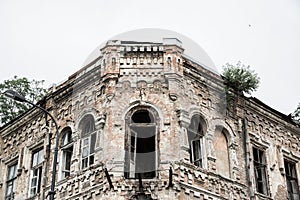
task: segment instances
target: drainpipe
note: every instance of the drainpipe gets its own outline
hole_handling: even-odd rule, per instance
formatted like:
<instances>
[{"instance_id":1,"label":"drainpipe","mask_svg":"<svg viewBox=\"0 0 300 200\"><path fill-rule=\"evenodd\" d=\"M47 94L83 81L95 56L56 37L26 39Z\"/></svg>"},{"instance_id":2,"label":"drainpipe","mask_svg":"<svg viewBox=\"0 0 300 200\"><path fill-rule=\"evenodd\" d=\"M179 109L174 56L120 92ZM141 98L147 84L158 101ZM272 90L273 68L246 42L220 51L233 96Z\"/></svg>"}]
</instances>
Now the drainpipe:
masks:
<instances>
[{"instance_id":1,"label":"drainpipe","mask_svg":"<svg viewBox=\"0 0 300 200\"><path fill-rule=\"evenodd\" d=\"M247 129L247 121L244 117L242 121L242 130L244 142L243 140L245 156L245 165L247 181L249 188L249 190L250 200L254 200L254 192L253 185L252 183L250 173L251 175L250 168L250 151L249 144L250 146L250 141Z\"/></svg>"}]
</instances>

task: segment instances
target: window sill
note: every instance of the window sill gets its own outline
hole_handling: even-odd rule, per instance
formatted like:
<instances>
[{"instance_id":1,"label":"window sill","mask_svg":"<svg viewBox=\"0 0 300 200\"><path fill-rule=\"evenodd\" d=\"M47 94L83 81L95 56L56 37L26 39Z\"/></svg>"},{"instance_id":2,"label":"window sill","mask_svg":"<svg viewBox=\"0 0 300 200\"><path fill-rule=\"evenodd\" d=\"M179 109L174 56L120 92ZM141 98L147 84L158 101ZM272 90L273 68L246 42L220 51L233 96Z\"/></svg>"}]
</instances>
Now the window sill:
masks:
<instances>
[{"instance_id":1,"label":"window sill","mask_svg":"<svg viewBox=\"0 0 300 200\"><path fill-rule=\"evenodd\" d=\"M73 143L69 143L60 147L62 151L63 150L66 150L71 147L73 147Z\"/></svg>"},{"instance_id":2,"label":"window sill","mask_svg":"<svg viewBox=\"0 0 300 200\"><path fill-rule=\"evenodd\" d=\"M97 147L96 149L95 147L95 152L98 152L103 150L103 148L101 147Z\"/></svg>"},{"instance_id":3,"label":"window sill","mask_svg":"<svg viewBox=\"0 0 300 200\"><path fill-rule=\"evenodd\" d=\"M139 182L139 179L137 178L128 178L126 179L126 178L124 179L127 184L137 184L138 186ZM162 182L160 181L162 180L157 177L149 179L142 179L142 183L145 184L143 183L158 182Z\"/></svg>"},{"instance_id":4,"label":"window sill","mask_svg":"<svg viewBox=\"0 0 300 200\"><path fill-rule=\"evenodd\" d=\"M270 196L266 195L256 192L255 191L255 196L259 197L259 199L266 200L272 200L272 198Z\"/></svg>"},{"instance_id":5,"label":"window sill","mask_svg":"<svg viewBox=\"0 0 300 200\"><path fill-rule=\"evenodd\" d=\"M57 182L57 185L60 185L65 183L70 179L70 175L69 177L62 179Z\"/></svg>"},{"instance_id":6,"label":"window sill","mask_svg":"<svg viewBox=\"0 0 300 200\"><path fill-rule=\"evenodd\" d=\"M104 165L102 164L104 163L96 163L98 164L95 163L83 169L81 169L81 172L84 172L92 170L97 168Z\"/></svg>"},{"instance_id":7,"label":"window sill","mask_svg":"<svg viewBox=\"0 0 300 200\"><path fill-rule=\"evenodd\" d=\"M32 196L25 199L26 200L36 200L39 195L39 194L39 193Z\"/></svg>"}]
</instances>

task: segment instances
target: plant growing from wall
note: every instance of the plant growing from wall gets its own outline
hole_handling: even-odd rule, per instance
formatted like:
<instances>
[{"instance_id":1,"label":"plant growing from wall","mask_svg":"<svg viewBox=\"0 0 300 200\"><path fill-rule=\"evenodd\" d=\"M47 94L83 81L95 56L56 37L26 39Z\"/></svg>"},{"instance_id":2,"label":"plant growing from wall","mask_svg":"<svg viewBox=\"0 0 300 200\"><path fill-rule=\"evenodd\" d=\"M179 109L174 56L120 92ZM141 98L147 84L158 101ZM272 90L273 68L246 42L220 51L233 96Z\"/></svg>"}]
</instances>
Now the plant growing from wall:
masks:
<instances>
[{"instance_id":1,"label":"plant growing from wall","mask_svg":"<svg viewBox=\"0 0 300 200\"><path fill-rule=\"evenodd\" d=\"M223 71L222 75L224 79L224 82L226 94L226 98L227 104L229 107L233 107L237 104L237 99L245 94L250 94L254 91L259 87L260 78L258 76L254 71L250 69L250 66L247 66L243 64L239 61L236 65L233 65L228 63L224 66L223 67Z\"/></svg>"},{"instance_id":2,"label":"plant growing from wall","mask_svg":"<svg viewBox=\"0 0 300 200\"><path fill-rule=\"evenodd\" d=\"M259 87L260 78L258 76L254 71L250 69L250 66L247 66L243 64L239 61L236 65L233 65L228 63L224 66L223 67L223 75L225 83L225 87L226 91L228 91L232 90L238 94L242 94L247 93L245 94L250 94L254 91Z\"/></svg>"},{"instance_id":3,"label":"plant growing from wall","mask_svg":"<svg viewBox=\"0 0 300 200\"><path fill-rule=\"evenodd\" d=\"M297 108L296 109L292 114L292 117L293 121L299 125L300 125L300 103L299 103Z\"/></svg>"},{"instance_id":4,"label":"plant growing from wall","mask_svg":"<svg viewBox=\"0 0 300 200\"><path fill-rule=\"evenodd\" d=\"M16 91L30 101L35 103L39 100L46 94L46 90L43 87L44 80L39 81L35 80L28 80L28 78L22 77L24 78L19 78L16 76L12 77L14 78L8 80L4 80L3 83L0 83L0 94L4 92L9 89ZM18 102L8 98L3 95L0 95L0 125L2 125L6 123L15 118L26 111L30 108L30 105Z\"/></svg>"}]
</instances>

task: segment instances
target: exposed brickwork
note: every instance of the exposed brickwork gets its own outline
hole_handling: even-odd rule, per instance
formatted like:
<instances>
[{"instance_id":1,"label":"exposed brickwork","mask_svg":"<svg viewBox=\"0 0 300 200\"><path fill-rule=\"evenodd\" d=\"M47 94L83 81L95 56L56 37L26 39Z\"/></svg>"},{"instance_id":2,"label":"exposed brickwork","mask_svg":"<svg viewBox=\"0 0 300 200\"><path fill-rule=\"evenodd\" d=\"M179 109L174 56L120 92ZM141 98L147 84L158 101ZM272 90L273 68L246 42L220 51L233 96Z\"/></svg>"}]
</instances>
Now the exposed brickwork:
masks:
<instances>
[{"instance_id":1,"label":"exposed brickwork","mask_svg":"<svg viewBox=\"0 0 300 200\"><path fill-rule=\"evenodd\" d=\"M66 127L70 127L72 131L73 150L70 169L70 176L64 179L62 175L63 157L63 148L60 140L57 170L56 199L66 200L111 199L136 199L141 193L149 199L188 199L210 200L237 199L241 200L252 199L286 199L287 192L284 165L284 159L288 159L296 163L297 171L299 178L300 142L300 129L285 116L253 98L240 97L232 109L227 109L225 100L223 83L221 77L185 56L183 48L174 44L110 41L101 50L101 56L90 64L74 74L63 84L50 88L45 106L58 122L60 132ZM7 167L17 162L17 175L15 199L46 199L50 188L55 134L55 128L52 120L36 109L31 110L0 129L0 151L0 199L4 199L7 186ZM156 130L155 139L155 178L142 180L142 189L137 179L125 179L124 175L126 151L129 144L130 132L128 123L132 110L139 108L153 110ZM82 150L82 137L78 123L87 113L95 118L96 135L94 163L85 169L81 168ZM266 152L268 195L258 194L253 166L253 146L262 148ZM191 148L188 135L193 115L200 115L203 132L201 137L202 167L197 166L190 161ZM41 147L44 151L41 188L37 195L30 197L30 185L32 152ZM108 171L114 188L111 188L104 172L105 167ZM169 172L172 168L172 184L170 188ZM223 167L218 158L228 162ZM222 138L219 130L224 130Z\"/></svg>"}]
</instances>

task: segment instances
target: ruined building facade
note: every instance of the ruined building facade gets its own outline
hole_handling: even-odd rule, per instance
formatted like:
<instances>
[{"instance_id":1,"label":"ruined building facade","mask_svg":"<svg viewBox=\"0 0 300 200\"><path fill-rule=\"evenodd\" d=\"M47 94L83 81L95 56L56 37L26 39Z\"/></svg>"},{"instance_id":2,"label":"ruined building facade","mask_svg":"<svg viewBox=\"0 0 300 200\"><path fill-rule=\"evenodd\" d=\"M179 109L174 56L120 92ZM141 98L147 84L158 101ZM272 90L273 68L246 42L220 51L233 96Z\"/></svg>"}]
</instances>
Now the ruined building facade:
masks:
<instances>
[{"instance_id":1,"label":"ruined building facade","mask_svg":"<svg viewBox=\"0 0 300 200\"><path fill-rule=\"evenodd\" d=\"M38 103L53 115L59 126L59 140L55 198L63 200L138 199L160 199L239 200L257 199L271 200L299 199L300 153L300 128L291 121L289 117L267 106L255 98L240 96L235 98L233 104L226 102L223 81L220 75L199 60L195 60L184 54L186 50L177 38L167 38L160 42L141 42L110 40L99 50L99 56L70 77L64 83L50 88L46 97ZM55 143L55 127L53 121L40 110L32 107L28 112L0 128L0 199L11 200L30 200L47 199L51 181L53 154Z\"/></svg>"}]
</instances>

